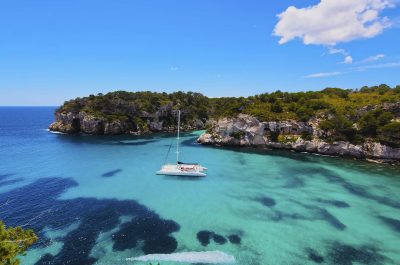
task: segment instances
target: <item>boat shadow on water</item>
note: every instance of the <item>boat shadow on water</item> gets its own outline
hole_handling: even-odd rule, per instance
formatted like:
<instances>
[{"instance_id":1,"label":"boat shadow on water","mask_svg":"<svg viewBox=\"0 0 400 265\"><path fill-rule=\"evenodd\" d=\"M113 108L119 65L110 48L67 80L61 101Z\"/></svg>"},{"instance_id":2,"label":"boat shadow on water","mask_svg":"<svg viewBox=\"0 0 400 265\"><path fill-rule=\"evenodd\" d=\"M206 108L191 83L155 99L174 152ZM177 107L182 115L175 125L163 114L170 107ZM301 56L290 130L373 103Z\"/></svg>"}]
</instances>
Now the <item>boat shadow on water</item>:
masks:
<instances>
[{"instance_id":1,"label":"boat shadow on water","mask_svg":"<svg viewBox=\"0 0 400 265\"><path fill-rule=\"evenodd\" d=\"M160 175L163 179L167 180L178 181L202 181L207 176L184 176L166 175Z\"/></svg>"}]
</instances>

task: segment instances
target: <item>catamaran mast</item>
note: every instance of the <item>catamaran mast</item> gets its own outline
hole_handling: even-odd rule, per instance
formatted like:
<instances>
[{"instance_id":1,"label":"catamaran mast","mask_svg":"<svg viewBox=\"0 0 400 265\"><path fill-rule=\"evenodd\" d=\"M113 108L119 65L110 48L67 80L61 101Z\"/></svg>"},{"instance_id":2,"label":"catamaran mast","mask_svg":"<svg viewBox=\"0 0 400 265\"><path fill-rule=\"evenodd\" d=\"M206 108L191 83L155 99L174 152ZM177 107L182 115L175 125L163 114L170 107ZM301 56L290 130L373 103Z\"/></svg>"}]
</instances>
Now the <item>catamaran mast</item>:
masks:
<instances>
[{"instance_id":1,"label":"catamaran mast","mask_svg":"<svg viewBox=\"0 0 400 265\"><path fill-rule=\"evenodd\" d=\"M178 122L177 137L177 145L176 152L177 158L176 156L177 162L178 165L179 161L179 144L180 128L180 110L178 110Z\"/></svg>"}]
</instances>

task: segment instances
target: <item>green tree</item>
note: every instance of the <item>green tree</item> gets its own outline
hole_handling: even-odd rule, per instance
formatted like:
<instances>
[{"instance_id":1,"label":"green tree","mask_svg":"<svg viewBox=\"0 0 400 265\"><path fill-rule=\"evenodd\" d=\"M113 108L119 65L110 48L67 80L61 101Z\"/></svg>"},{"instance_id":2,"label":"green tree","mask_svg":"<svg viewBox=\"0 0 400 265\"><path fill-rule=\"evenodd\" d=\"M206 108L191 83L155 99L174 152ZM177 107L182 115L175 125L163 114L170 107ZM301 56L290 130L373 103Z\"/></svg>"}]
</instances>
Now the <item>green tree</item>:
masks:
<instances>
[{"instance_id":1,"label":"green tree","mask_svg":"<svg viewBox=\"0 0 400 265\"><path fill-rule=\"evenodd\" d=\"M384 112L377 118L377 122L379 126L383 126L389 123L390 123L390 122L394 117L392 113L388 112Z\"/></svg>"},{"instance_id":2,"label":"green tree","mask_svg":"<svg viewBox=\"0 0 400 265\"><path fill-rule=\"evenodd\" d=\"M313 110L302 106L296 110L296 114L300 121L308 121L314 113Z\"/></svg>"},{"instance_id":3,"label":"green tree","mask_svg":"<svg viewBox=\"0 0 400 265\"><path fill-rule=\"evenodd\" d=\"M382 140L396 145L396 146L400 145L400 122L392 122L388 124L379 129L380 139Z\"/></svg>"},{"instance_id":4,"label":"green tree","mask_svg":"<svg viewBox=\"0 0 400 265\"><path fill-rule=\"evenodd\" d=\"M271 107L271 111L275 113L281 113L283 111L283 107L281 102L279 101L274 101L276 102L272 103Z\"/></svg>"},{"instance_id":5,"label":"green tree","mask_svg":"<svg viewBox=\"0 0 400 265\"><path fill-rule=\"evenodd\" d=\"M346 140L352 141L355 137L357 132L353 127L353 123L343 115L336 115L333 121L335 128L336 131L340 134L344 135Z\"/></svg>"},{"instance_id":6,"label":"green tree","mask_svg":"<svg viewBox=\"0 0 400 265\"><path fill-rule=\"evenodd\" d=\"M360 120L359 125L361 133L366 136L374 136L376 135L376 131L378 127L378 123L376 118L374 114L370 112L370 113L365 114Z\"/></svg>"},{"instance_id":7,"label":"green tree","mask_svg":"<svg viewBox=\"0 0 400 265\"><path fill-rule=\"evenodd\" d=\"M24 254L27 249L33 244L37 241L37 237L33 231L29 229L25 230L20 227L14 227L16 228L10 227L6 228L5 224L0 220L0 265L19 265L20 263L17 256Z\"/></svg>"},{"instance_id":8,"label":"green tree","mask_svg":"<svg viewBox=\"0 0 400 265\"><path fill-rule=\"evenodd\" d=\"M334 125L332 121L328 120L324 120L320 122L319 127L319 128L325 132L328 132L329 130L333 130L335 126Z\"/></svg>"},{"instance_id":9,"label":"green tree","mask_svg":"<svg viewBox=\"0 0 400 265\"><path fill-rule=\"evenodd\" d=\"M306 106L311 109L316 110L326 109L330 107L330 104L324 101L320 100L310 100L306 102Z\"/></svg>"},{"instance_id":10,"label":"green tree","mask_svg":"<svg viewBox=\"0 0 400 265\"><path fill-rule=\"evenodd\" d=\"M347 140L352 141L354 140L357 133L356 129L353 126L352 122L348 120L345 116L338 114L329 120L325 120L323 121L319 124L319 128L325 132L325 134L329 131L334 135L333 140Z\"/></svg>"}]
</instances>

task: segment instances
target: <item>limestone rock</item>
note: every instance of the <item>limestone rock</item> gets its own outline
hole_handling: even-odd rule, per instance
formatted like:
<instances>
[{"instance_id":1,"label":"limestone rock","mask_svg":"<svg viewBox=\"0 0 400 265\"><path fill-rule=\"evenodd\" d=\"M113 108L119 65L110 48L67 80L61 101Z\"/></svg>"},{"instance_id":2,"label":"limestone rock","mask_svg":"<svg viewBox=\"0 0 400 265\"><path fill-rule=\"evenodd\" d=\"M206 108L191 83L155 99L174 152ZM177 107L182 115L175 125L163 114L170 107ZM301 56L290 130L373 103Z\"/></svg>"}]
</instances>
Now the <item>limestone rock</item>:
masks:
<instances>
[{"instance_id":1,"label":"limestone rock","mask_svg":"<svg viewBox=\"0 0 400 265\"><path fill-rule=\"evenodd\" d=\"M202 144L215 145L244 146L254 146L267 147L279 149L285 149L336 156L386 160L393 160L400 161L400 148L395 148L387 146L374 142L367 142L361 145L356 145L343 141L339 141L331 143L326 142L318 138L321 134L318 129L318 125L319 121L316 119L312 120L308 123L304 122L291 121L271 122L259 122L256 118L242 114L234 118L225 118L212 123L211 128L208 132L202 134L197 141ZM283 135L297 135L306 132L315 137L311 140L307 141L299 137L296 141L278 142L274 142L270 140L268 134L271 132L278 132Z\"/></svg>"}]
</instances>

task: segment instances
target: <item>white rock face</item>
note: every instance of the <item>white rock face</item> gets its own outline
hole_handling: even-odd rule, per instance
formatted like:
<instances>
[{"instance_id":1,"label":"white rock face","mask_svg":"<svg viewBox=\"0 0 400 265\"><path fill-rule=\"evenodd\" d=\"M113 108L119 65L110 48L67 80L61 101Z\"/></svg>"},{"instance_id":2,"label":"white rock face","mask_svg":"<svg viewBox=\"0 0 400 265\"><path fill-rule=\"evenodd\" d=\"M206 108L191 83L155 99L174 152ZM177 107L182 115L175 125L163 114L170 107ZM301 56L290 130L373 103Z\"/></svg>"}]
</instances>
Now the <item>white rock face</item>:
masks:
<instances>
[{"instance_id":1,"label":"white rock face","mask_svg":"<svg viewBox=\"0 0 400 265\"><path fill-rule=\"evenodd\" d=\"M314 121L309 123L293 121L273 122L260 122L255 118L241 113L237 118L225 118L220 120L212 125L212 129L200 136L197 141L202 144L215 145L246 146L255 146L268 147L280 149L288 149L335 156L340 156L386 160L395 160L400 161L400 148L394 148L375 142L368 142L361 145L356 145L343 141L339 141L331 143L326 142L318 138L322 134L318 129L318 122ZM279 132L283 134L299 135L304 131L314 136L313 140L307 141L300 138L294 141L289 141L285 143L271 141L268 137L269 132Z\"/></svg>"}]
</instances>

